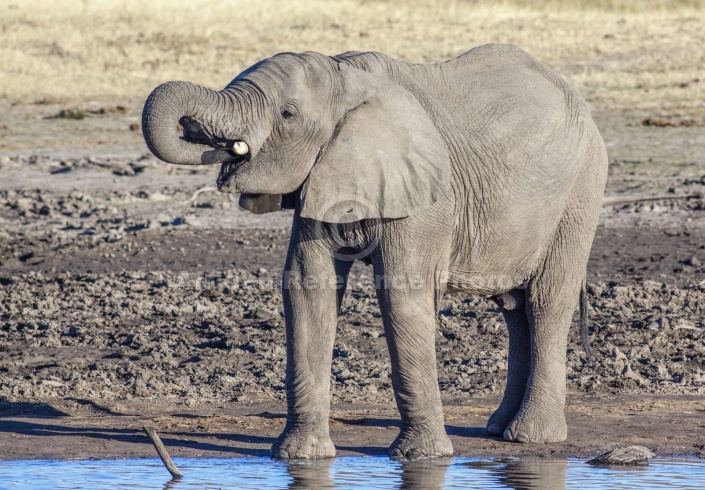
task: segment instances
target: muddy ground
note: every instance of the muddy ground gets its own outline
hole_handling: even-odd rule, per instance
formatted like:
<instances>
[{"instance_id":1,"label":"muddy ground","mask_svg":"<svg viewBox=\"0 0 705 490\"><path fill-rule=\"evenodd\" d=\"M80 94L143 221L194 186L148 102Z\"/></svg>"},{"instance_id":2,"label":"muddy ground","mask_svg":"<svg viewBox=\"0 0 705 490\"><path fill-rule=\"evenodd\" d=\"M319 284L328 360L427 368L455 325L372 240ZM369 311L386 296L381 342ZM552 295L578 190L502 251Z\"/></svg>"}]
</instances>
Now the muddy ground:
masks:
<instances>
[{"instance_id":1,"label":"muddy ground","mask_svg":"<svg viewBox=\"0 0 705 490\"><path fill-rule=\"evenodd\" d=\"M154 450L138 429L146 423L156 427L175 456L264 455L284 424L284 338L279 285L292 215L287 212L257 217L240 210L235 199L212 191L217 169L167 166L148 155L134 124L139 123L139 105L91 114L86 120L44 119L61 108L47 104L12 108L1 117L33 122L17 125L17 148L0 154L0 459L154 456ZM607 196L661 195L669 199L604 207L589 265L590 338L597 360L588 364L574 325L568 352L568 442L548 445L512 444L484 435L484 423L500 399L506 376L507 334L495 304L483 298L447 295L441 307L437 337L438 367L448 429L458 455L591 455L618 445L642 444L661 454L705 454L705 132L702 127L643 127L635 115L613 117L598 112L596 116L612 157ZM390 367L369 268L356 264L340 320L331 375L334 406L331 418L332 437L341 454L380 454L394 438L398 425L389 378ZM27 138L47 127L41 148L28 149ZM91 135L108 135L102 144L91 143Z\"/></svg>"}]
</instances>

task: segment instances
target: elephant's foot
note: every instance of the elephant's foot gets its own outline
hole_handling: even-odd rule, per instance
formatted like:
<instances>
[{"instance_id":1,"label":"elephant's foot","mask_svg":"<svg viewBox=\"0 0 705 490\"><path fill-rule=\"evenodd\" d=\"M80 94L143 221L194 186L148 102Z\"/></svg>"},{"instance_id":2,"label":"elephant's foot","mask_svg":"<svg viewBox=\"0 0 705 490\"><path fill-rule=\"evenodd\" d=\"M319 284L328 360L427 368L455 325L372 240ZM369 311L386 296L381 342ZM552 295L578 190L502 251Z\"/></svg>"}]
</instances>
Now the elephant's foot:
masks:
<instances>
[{"instance_id":1,"label":"elephant's foot","mask_svg":"<svg viewBox=\"0 0 705 490\"><path fill-rule=\"evenodd\" d=\"M408 428L402 430L390 447L389 452L390 457L394 459L409 459L432 458L452 456L453 452L453 446L445 431L445 427L435 430L427 430Z\"/></svg>"},{"instance_id":2,"label":"elephant's foot","mask_svg":"<svg viewBox=\"0 0 705 490\"><path fill-rule=\"evenodd\" d=\"M279 436L273 445L271 451L271 457L277 459L318 459L331 458L335 457L336 451L334 446L328 434L320 432L308 431L300 429L295 429L289 430L285 429L283 433Z\"/></svg>"},{"instance_id":3,"label":"elephant's foot","mask_svg":"<svg viewBox=\"0 0 705 490\"><path fill-rule=\"evenodd\" d=\"M521 400L517 403L509 402L505 398L495 412L489 418L486 426L486 430L488 434L501 437L510 423L517 415L521 404Z\"/></svg>"},{"instance_id":4,"label":"elephant's foot","mask_svg":"<svg viewBox=\"0 0 705 490\"><path fill-rule=\"evenodd\" d=\"M548 443L564 441L567 437L567 426L563 409L548 409L538 410L525 407L519 413L511 422L504 431L503 436L505 440L523 443Z\"/></svg>"}]
</instances>

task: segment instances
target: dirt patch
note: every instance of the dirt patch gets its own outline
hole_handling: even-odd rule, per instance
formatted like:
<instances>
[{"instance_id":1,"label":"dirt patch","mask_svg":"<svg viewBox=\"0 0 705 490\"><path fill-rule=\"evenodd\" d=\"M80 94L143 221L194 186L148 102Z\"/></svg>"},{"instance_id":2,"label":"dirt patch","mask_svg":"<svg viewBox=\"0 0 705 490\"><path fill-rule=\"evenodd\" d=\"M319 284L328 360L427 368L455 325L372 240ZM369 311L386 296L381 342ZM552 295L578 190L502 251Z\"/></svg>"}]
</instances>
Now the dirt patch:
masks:
<instances>
[{"instance_id":1,"label":"dirt patch","mask_svg":"<svg viewBox=\"0 0 705 490\"><path fill-rule=\"evenodd\" d=\"M155 457L154 449L141 429L146 423L156 428L172 456L197 457L268 456L271 444L284 426L286 409L282 403L262 403L245 406L241 403L201 404L187 408L161 402L158 410L153 403L128 403L97 405L81 400L71 399L44 404L0 403L1 430L7 443L0 446L0 459L108 458ZM702 435L704 405L701 397L685 396L603 395L574 395L568 397L566 416L570 430L568 440L558 444L531 445L511 444L486 434L484 428L487 417L499 402L497 397L475 399L472 403L448 401L444 408L446 427L457 456L502 457L590 457L619 446L645 445L660 455L678 454L705 457L705 439ZM330 421L331 435L339 455L384 455L399 430L398 413L388 405L362 404L335 404L332 409Z\"/></svg>"},{"instance_id":2,"label":"dirt patch","mask_svg":"<svg viewBox=\"0 0 705 490\"><path fill-rule=\"evenodd\" d=\"M285 355L280 288L281 274L261 267L254 270L228 267L213 270L149 271L47 274L41 271L0 277L4 292L2 321L3 357L0 366L0 395L12 400L52 399L71 396L106 401L138 398L177 399L188 405L207 400L214 401L270 399L283 400ZM598 359L589 365L575 333L569 345L568 383L570 389L592 393L616 391L638 393L705 394L705 340L701 323L705 313L705 284L678 286L648 280L641 282L590 282L593 345ZM506 375L507 337L496 304L483 298L449 295L441 305L437 343L439 380L444 397L494 395L502 392ZM331 374L334 400L353 402L391 402L390 367L378 307L368 269L359 268L342 308Z\"/></svg>"}]
</instances>

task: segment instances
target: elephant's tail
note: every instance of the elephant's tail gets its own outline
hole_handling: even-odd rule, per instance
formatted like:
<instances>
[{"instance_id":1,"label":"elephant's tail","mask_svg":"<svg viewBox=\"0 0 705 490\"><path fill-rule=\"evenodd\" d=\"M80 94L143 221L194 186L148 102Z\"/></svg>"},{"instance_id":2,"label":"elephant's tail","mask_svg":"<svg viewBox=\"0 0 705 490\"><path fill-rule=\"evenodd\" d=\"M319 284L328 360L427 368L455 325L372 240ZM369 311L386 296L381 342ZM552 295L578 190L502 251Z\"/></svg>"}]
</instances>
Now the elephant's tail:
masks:
<instances>
[{"instance_id":1,"label":"elephant's tail","mask_svg":"<svg viewBox=\"0 0 705 490\"><path fill-rule=\"evenodd\" d=\"M586 287L587 287L586 278L584 278L581 286L579 306L580 322L580 330L581 342L587 358L588 363L592 363L595 359L594 353L590 345L589 336L589 320L588 301Z\"/></svg>"}]
</instances>

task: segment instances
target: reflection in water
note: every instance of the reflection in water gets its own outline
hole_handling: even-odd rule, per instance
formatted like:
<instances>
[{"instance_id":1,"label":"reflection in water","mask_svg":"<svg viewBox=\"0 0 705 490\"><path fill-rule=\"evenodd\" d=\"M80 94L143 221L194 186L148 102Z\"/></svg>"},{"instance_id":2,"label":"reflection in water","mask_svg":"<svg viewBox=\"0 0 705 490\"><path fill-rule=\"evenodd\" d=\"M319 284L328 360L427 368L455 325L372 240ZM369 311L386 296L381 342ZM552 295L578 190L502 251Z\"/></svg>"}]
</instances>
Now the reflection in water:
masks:
<instances>
[{"instance_id":1,"label":"reflection in water","mask_svg":"<svg viewBox=\"0 0 705 490\"><path fill-rule=\"evenodd\" d=\"M202 490L206 488L260 489L267 488L323 489L338 488L371 488L383 490L414 489L476 489L499 488L526 489L564 489L566 484L579 488L609 489L678 488L705 488L705 462L695 459L655 458L645 467L594 467L580 460L532 459L471 460L463 458L401 462L382 457L340 457L330 460L285 463L267 458L175 459L185 478L167 482L164 467L158 459L63 461L0 461L0 487L21 490L34 490L38 488L53 488L62 490L132 488L156 490Z\"/></svg>"},{"instance_id":2,"label":"reflection in water","mask_svg":"<svg viewBox=\"0 0 705 490\"><path fill-rule=\"evenodd\" d=\"M332 489L347 483L353 484L362 477L374 482L378 488L396 488L405 490L418 489L439 490L444 486L446 471L453 462L451 458L445 459L405 461L401 462L387 461L391 467L382 473L358 464L346 468L346 458L333 459L291 462L287 463L287 473L292 480L288 488L293 489ZM376 460L370 459L370 463L375 464Z\"/></svg>"},{"instance_id":3,"label":"reflection in water","mask_svg":"<svg viewBox=\"0 0 705 490\"><path fill-rule=\"evenodd\" d=\"M498 469L493 472L497 475L497 480L508 487L516 490L525 489L562 490L566 489L566 474L567 460L558 460L531 459L527 460L518 460L508 461L502 469Z\"/></svg>"},{"instance_id":4,"label":"reflection in water","mask_svg":"<svg viewBox=\"0 0 705 490\"><path fill-rule=\"evenodd\" d=\"M171 479L165 483L162 490L169 490L178 489L181 479Z\"/></svg>"},{"instance_id":5,"label":"reflection in water","mask_svg":"<svg viewBox=\"0 0 705 490\"><path fill-rule=\"evenodd\" d=\"M538 489L547 490L564 490L566 486L566 476L567 460L538 459L518 460L511 459L501 460L491 461L474 461L465 463L471 476L473 468L477 477L484 476L511 489L522 490ZM446 472L453 463L453 459L443 459L420 460L396 462L390 461L391 468L384 474L367 474L367 478L376 479L380 487L393 487L403 490L419 489L440 490L446 483ZM287 463L287 472L292 480L288 488L295 489L331 489L342 483L355 481L366 473L364 467L345 468L345 458L294 462Z\"/></svg>"},{"instance_id":6,"label":"reflection in water","mask_svg":"<svg viewBox=\"0 0 705 490\"><path fill-rule=\"evenodd\" d=\"M335 487L331 478L331 467L335 460L333 459L319 459L321 460L301 461L292 461L287 464L287 473L293 480L289 485L289 489L331 489Z\"/></svg>"},{"instance_id":7,"label":"reflection in water","mask_svg":"<svg viewBox=\"0 0 705 490\"><path fill-rule=\"evenodd\" d=\"M521 490L537 489L556 490L564 490L566 486L566 472L569 460L555 459L528 459L524 460L512 459L498 459L496 460L480 460L464 462L464 466L471 468L495 484L499 483L510 489Z\"/></svg>"},{"instance_id":8,"label":"reflection in water","mask_svg":"<svg viewBox=\"0 0 705 490\"><path fill-rule=\"evenodd\" d=\"M404 490L419 489L427 489L432 490L441 489L445 481L446 473L447 468L452 464L452 459L447 459L406 461L401 463L402 471L401 478L402 482L399 488Z\"/></svg>"}]
</instances>

